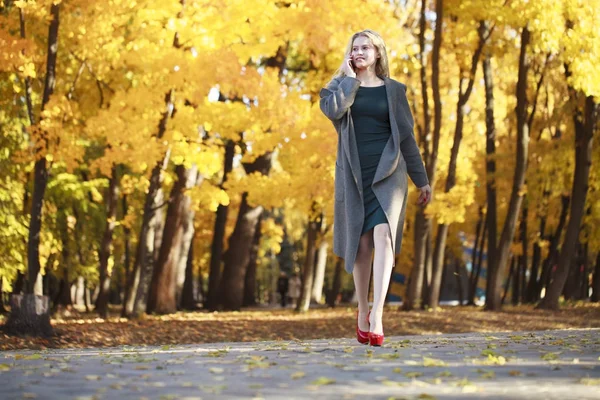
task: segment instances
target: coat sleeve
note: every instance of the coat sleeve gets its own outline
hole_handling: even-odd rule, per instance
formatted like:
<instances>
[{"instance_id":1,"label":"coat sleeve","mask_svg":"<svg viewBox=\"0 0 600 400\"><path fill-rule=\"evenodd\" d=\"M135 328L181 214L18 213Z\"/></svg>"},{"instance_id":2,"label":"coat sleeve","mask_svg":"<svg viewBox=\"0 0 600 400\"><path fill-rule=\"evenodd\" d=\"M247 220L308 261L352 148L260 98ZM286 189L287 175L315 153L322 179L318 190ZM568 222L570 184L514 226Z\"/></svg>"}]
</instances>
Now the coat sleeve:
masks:
<instances>
[{"instance_id":1,"label":"coat sleeve","mask_svg":"<svg viewBox=\"0 0 600 400\"><path fill-rule=\"evenodd\" d=\"M403 87L399 90L400 94L400 112L405 114L405 116L410 127L408 134L404 135L400 144L400 148L407 165L407 172L414 184L419 188L423 187L429 183L425 167L417 144L414 135L414 121L408 102L406 95L406 86L400 85Z\"/></svg>"},{"instance_id":2,"label":"coat sleeve","mask_svg":"<svg viewBox=\"0 0 600 400\"><path fill-rule=\"evenodd\" d=\"M320 94L320 109L330 120L334 121L340 119L345 114L349 107L353 104L356 93L361 82L355 78L345 76L340 79L336 78L324 88L321 89Z\"/></svg>"}]
</instances>

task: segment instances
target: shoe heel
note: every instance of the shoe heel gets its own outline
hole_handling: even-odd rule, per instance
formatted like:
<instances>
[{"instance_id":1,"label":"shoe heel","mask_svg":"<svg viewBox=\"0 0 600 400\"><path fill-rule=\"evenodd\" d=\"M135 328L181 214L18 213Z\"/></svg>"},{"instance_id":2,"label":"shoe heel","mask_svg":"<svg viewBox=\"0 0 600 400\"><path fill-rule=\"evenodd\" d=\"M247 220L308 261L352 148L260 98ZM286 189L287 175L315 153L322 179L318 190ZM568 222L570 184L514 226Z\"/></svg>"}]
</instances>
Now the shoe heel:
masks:
<instances>
[{"instance_id":1,"label":"shoe heel","mask_svg":"<svg viewBox=\"0 0 600 400\"><path fill-rule=\"evenodd\" d=\"M369 332L367 331L361 331L359 328L358 323L357 321L357 326L356 330L357 340L358 342L365 345L369 343ZM358 318L358 312L357 314L357 320Z\"/></svg>"},{"instance_id":2,"label":"shoe heel","mask_svg":"<svg viewBox=\"0 0 600 400\"><path fill-rule=\"evenodd\" d=\"M383 334L379 335L380 334L374 334L370 332L369 333L369 342L370 346L374 346L378 347L382 346L382 345L384 341L384 336Z\"/></svg>"}]
</instances>

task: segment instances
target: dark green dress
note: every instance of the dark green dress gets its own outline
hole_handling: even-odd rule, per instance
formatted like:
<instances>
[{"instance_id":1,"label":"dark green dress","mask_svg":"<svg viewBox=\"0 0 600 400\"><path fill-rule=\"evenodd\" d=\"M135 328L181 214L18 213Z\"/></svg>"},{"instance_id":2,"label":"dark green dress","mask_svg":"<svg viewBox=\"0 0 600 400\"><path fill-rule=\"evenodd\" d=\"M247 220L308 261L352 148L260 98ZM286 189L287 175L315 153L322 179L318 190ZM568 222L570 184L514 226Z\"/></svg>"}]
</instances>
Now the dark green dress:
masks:
<instances>
[{"instance_id":1,"label":"dark green dress","mask_svg":"<svg viewBox=\"0 0 600 400\"><path fill-rule=\"evenodd\" d=\"M374 87L366 87L360 86L351 107L351 112L361 168L364 211L365 218L361 235L365 233L378 224L388 222L384 212L371 187L381 156L391 134L391 127L389 117L389 110L385 85Z\"/></svg>"}]
</instances>

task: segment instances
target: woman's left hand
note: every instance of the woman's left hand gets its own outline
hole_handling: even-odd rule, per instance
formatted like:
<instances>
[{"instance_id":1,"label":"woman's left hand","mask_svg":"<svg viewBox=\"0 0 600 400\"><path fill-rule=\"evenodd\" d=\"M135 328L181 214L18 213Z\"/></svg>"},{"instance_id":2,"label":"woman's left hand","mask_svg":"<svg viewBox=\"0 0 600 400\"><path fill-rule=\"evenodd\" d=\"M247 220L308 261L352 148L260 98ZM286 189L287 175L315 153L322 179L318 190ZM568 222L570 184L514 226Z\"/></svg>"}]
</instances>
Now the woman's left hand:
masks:
<instances>
[{"instance_id":1,"label":"woman's left hand","mask_svg":"<svg viewBox=\"0 0 600 400\"><path fill-rule=\"evenodd\" d=\"M425 206L431 201L432 195L432 190L429 184L428 184L420 188L419 189L420 193L418 199L418 205Z\"/></svg>"}]
</instances>

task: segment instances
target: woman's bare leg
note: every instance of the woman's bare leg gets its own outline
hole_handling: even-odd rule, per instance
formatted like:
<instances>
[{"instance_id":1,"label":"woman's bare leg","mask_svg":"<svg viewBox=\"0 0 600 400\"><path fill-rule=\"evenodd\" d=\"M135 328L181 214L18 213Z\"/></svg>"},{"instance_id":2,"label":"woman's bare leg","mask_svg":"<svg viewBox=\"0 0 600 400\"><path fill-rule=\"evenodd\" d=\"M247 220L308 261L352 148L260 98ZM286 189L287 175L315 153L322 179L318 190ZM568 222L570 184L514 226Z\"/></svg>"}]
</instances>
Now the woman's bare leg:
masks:
<instances>
[{"instance_id":1,"label":"woman's bare leg","mask_svg":"<svg viewBox=\"0 0 600 400\"><path fill-rule=\"evenodd\" d=\"M382 318L385 299L389 286L390 277L394 263L394 255L392 249L392 241L389 226L388 224L379 224L375 226L373 233L373 239L375 251L373 265L373 274L374 296L372 309L370 317L370 331L376 334L383 334Z\"/></svg>"},{"instance_id":2,"label":"woman's bare leg","mask_svg":"<svg viewBox=\"0 0 600 400\"><path fill-rule=\"evenodd\" d=\"M371 260L373 248L372 237L372 231L369 231L361 236L355 264L354 263L353 275L356 293L358 301L358 326L361 331L369 331L369 325L366 320L369 309L368 295L369 289L369 282L371 270Z\"/></svg>"}]
</instances>

